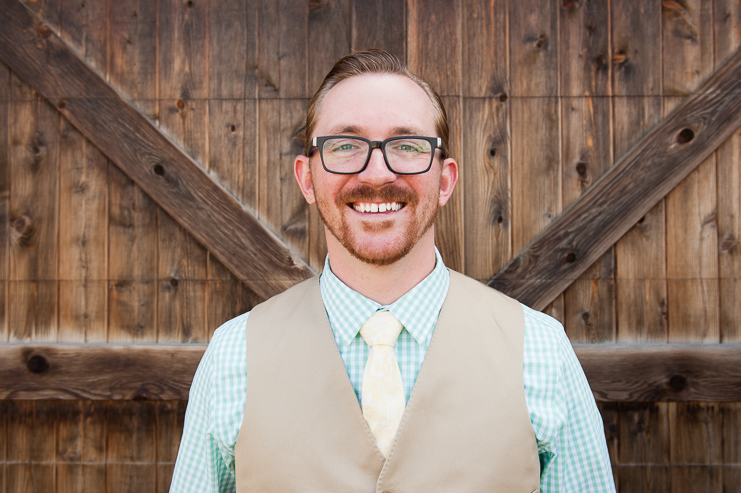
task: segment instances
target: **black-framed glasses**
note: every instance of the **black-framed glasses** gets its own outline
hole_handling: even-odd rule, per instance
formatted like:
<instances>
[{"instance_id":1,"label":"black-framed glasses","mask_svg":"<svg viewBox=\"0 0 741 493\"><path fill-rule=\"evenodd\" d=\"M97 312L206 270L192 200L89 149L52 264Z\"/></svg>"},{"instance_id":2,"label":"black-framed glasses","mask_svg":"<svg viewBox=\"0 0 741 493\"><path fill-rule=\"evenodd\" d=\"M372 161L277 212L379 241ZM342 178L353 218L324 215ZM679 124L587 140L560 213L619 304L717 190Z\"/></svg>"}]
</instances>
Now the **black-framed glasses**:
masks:
<instances>
[{"instance_id":1,"label":"black-framed glasses","mask_svg":"<svg viewBox=\"0 0 741 493\"><path fill-rule=\"evenodd\" d=\"M311 145L319 150L323 166L326 171L337 174L356 174L362 172L368 165L373 149L380 148L384 157L385 162L389 170L400 175L411 175L425 173L430 169L434 158L435 149L443 147L440 137L407 136L392 137L382 141L372 141L362 137L346 135L314 137Z\"/></svg>"}]
</instances>

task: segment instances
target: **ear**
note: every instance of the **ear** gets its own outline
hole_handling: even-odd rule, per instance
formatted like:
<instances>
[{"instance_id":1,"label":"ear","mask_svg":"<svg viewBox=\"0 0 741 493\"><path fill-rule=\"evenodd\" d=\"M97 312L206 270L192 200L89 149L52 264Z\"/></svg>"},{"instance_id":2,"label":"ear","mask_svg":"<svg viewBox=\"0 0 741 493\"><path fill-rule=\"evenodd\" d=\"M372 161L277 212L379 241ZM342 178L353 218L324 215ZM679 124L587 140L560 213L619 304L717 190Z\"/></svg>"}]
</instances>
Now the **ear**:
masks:
<instances>
[{"instance_id":1,"label":"ear","mask_svg":"<svg viewBox=\"0 0 741 493\"><path fill-rule=\"evenodd\" d=\"M315 199L313 185L311 178L310 163L310 158L306 156L300 155L295 158L294 169L295 176L302 193L306 201L310 204L315 204Z\"/></svg>"},{"instance_id":2,"label":"ear","mask_svg":"<svg viewBox=\"0 0 741 493\"><path fill-rule=\"evenodd\" d=\"M447 202L452 194L458 179L458 166L455 160L450 157L443 162L440 181L440 185L439 206L444 206Z\"/></svg>"}]
</instances>

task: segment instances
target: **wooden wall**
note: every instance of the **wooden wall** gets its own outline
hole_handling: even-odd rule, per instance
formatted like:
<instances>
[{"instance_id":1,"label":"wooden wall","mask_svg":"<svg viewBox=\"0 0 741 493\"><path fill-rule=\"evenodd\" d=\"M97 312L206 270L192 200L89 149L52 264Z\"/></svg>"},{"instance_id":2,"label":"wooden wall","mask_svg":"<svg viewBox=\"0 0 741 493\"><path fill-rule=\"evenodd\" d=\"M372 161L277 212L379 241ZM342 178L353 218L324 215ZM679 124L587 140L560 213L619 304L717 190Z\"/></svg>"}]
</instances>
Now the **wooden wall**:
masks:
<instances>
[{"instance_id":1,"label":"wooden wall","mask_svg":"<svg viewBox=\"0 0 741 493\"><path fill-rule=\"evenodd\" d=\"M437 242L448 266L485 282L710 74L741 44L740 0L431 0L277 0L86 0L25 0L25 4L228 190L318 270L325 255L323 232L316 210L306 207L292 176L292 158L301 151L301 127L308 100L335 59L351 50L380 46L398 55L442 94L452 122L452 153L462 165L458 189L438 221ZM0 343L205 343L219 323L249 309L259 300L25 82L0 62ZM741 334L741 130L737 132L545 310L563 322L573 343L740 343ZM43 491L167 491L187 403L178 401L0 401L0 493ZM619 491L738 491L741 484L741 403L604 403L600 405Z\"/></svg>"}]
</instances>

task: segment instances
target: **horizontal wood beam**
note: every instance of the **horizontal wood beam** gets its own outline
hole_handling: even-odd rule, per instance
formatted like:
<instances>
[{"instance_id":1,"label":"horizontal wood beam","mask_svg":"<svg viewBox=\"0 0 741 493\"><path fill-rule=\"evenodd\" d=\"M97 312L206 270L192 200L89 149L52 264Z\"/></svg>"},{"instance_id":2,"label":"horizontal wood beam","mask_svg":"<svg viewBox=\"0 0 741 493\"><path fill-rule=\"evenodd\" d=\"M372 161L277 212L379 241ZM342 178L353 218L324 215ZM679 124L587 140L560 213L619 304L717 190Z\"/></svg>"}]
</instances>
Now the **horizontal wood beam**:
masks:
<instances>
[{"instance_id":1,"label":"horizontal wood beam","mask_svg":"<svg viewBox=\"0 0 741 493\"><path fill-rule=\"evenodd\" d=\"M206 347L202 344L162 345L55 344L46 345L1 344L0 349L0 399L24 400L29 399L124 399L186 399L194 373ZM670 344L642 345L580 344L573 346L598 401L680 401L741 402L741 344L692 345Z\"/></svg>"},{"instance_id":2,"label":"horizontal wood beam","mask_svg":"<svg viewBox=\"0 0 741 493\"><path fill-rule=\"evenodd\" d=\"M18 0L0 0L0 59L52 104L78 129L221 262L258 295L267 298L314 274L311 268L294 252L162 133L153 123L122 96Z\"/></svg>"},{"instance_id":3,"label":"horizontal wood beam","mask_svg":"<svg viewBox=\"0 0 741 493\"><path fill-rule=\"evenodd\" d=\"M694 93L686 99L656 127L645 135L636 146L623 156L496 275L487 284L538 310L543 309L575 280L736 130L741 126L741 50L739 50Z\"/></svg>"}]
</instances>

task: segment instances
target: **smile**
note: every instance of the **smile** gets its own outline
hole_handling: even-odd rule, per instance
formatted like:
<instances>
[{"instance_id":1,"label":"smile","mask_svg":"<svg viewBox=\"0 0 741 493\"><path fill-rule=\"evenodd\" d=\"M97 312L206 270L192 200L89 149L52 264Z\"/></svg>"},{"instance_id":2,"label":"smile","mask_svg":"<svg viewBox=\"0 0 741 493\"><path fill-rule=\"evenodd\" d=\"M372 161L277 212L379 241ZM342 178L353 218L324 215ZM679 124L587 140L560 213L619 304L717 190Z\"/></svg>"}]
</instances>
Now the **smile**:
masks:
<instances>
[{"instance_id":1,"label":"smile","mask_svg":"<svg viewBox=\"0 0 741 493\"><path fill-rule=\"evenodd\" d=\"M358 202L352 204L353 209L358 212L363 213L382 213L390 211L396 211L400 210L404 205L396 202L384 203L372 203Z\"/></svg>"}]
</instances>

